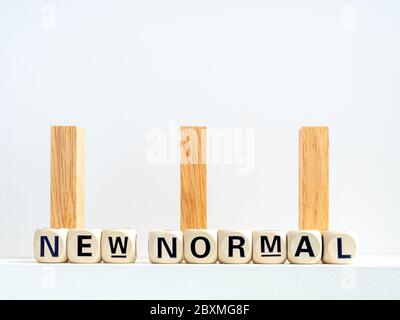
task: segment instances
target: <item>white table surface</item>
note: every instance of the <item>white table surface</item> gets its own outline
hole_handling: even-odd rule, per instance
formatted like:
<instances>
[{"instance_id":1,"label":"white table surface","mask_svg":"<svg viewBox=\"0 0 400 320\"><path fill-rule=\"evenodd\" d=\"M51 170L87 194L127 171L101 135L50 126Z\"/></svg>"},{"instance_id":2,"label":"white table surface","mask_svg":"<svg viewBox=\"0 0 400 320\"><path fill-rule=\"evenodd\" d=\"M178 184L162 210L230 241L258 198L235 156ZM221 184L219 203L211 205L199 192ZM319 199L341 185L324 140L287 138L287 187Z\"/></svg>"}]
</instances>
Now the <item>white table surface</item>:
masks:
<instances>
[{"instance_id":1,"label":"white table surface","mask_svg":"<svg viewBox=\"0 0 400 320\"><path fill-rule=\"evenodd\" d=\"M389 299L400 298L400 256L371 256L359 257L354 265L293 265L289 264L279 265L225 265L221 264L205 265L176 264L172 265L158 265L139 260L134 264L123 265L105 264L40 264L31 259L0 258L0 299Z\"/></svg>"}]
</instances>

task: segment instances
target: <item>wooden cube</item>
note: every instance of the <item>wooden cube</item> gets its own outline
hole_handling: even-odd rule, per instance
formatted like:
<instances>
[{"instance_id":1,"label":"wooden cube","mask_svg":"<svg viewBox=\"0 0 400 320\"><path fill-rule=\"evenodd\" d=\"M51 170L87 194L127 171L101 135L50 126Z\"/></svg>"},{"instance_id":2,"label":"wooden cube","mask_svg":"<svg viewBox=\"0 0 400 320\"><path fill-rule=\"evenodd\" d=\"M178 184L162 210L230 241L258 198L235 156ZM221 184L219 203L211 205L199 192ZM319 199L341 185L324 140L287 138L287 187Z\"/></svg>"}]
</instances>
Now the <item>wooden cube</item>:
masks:
<instances>
[{"instance_id":1,"label":"wooden cube","mask_svg":"<svg viewBox=\"0 0 400 320\"><path fill-rule=\"evenodd\" d=\"M184 246L184 258L187 263L202 264L211 264L217 262L218 253L217 230L199 229L187 229L183 232Z\"/></svg>"},{"instance_id":2,"label":"wooden cube","mask_svg":"<svg viewBox=\"0 0 400 320\"><path fill-rule=\"evenodd\" d=\"M101 262L101 230L97 229L69 229L67 249L69 261L73 263L97 263Z\"/></svg>"},{"instance_id":3,"label":"wooden cube","mask_svg":"<svg viewBox=\"0 0 400 320\"><path fill-rule=\"evenodd\" d=\"M289 263L298 264L315 264L321 262L322 252L322 241L321 232L314 230L301 230L299 231L291 231L287 233L288 253L287 251Z\"/></svg>"},{"instance_id":4,"label":"wooden cube","mask_svg":"<svg viewBox=\"0 0 400 320\"><path fill-rule=\"evenodd\" d=\"M252 232L253 248L253 262L260 264L281 264L286 262L287 256L286 231L280 231L258 230Z\"/></svg>"},{"instance_id":5,"label":"wooden cube","mask_svg":"<svg viewBox=\"0 0 400 320\"><path fill-rule=\"evenodd\" d=\"M183 235L181 231L165 230L155 230L149 232L148 247L149 255L149 259L152 263L167 264L174 264L182 262L183 258Z\"/></svg>"},{"instance_id":6,"label":"wooden cube","mask_svg":"<svg viewBox=\"0 0 400 320\"><path fill-rule=\"evenodd\" d=\"M323 240L323 262L331 264L349 264L353 263L358 251L357 238L356 234L352 232L347 232L327 231L322 234Z\"/></svg>"},{"instance_id":7,"label":"wooden cube","mask_svg":"<svg viewBox=\"0 0 400 320\"><path fill-rule=\"evenodd\" d=\"M44 263L62 263L67 262L67 245L68 229L43 228L35 231L33 243L34 251L34 257L37 262Z\"/></svg>"},{"instance_id":8,"label":"wooden cube","mask_svg":"<svg viewBox=\"0 0 400 320\"><path fill-rule=\"evenodd\" d=\"M252 232L248 230L218 230L218 259L221 263L228 264L245 264L250 262L252 258Z\"/></svg>"},{"instance_id":9,"label":"wooden cube","mask_svg":"<svg viewBox=\"0 0 400 320\"><path fill-rule=\"evenodd\" d=\"M134 263L136 259L136 252L137 234L135 230L131 229L106 229L102 231L101 240L101 254L103 262L108 263Z\"/></svg>"}]
</instances>

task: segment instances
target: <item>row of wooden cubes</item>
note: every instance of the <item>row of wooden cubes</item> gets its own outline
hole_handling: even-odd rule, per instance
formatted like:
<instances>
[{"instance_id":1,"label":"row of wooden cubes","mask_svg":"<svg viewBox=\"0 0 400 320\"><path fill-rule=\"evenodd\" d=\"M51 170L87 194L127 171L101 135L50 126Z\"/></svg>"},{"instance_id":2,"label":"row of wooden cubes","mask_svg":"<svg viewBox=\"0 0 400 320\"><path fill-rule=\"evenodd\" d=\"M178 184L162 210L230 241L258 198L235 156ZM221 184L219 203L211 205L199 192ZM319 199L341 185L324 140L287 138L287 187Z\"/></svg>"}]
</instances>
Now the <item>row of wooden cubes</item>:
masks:
<instances>
[{"instance_id":1,"label":"row of wooden cubes","mask_svg":"<svg viewBox=\"0 0 400 320\"><path fill-rule=\"evenodd\" d=\"M153 263L170 264L181 263L184 259L187 263L202 264L209 264L218 262L226 264L243 264L252 262L260 264L281 264L287 261L294 264L314 264L322 262L333 264L348 264L353 262L357 252L357 244L356 235L351 232L343 232L329 231L321 233L315 230L287 231L251 230L225 230L189 229L184 231L164 230L150 231L148 241L149 260ZM102 261L106 263L135 263L137 254L137 235L134 229L49 229L37 229L34 236L34 255L37 262L50 263L63 263L68 261L74 263L98 263Z\"/></svg>"}]
</instances>

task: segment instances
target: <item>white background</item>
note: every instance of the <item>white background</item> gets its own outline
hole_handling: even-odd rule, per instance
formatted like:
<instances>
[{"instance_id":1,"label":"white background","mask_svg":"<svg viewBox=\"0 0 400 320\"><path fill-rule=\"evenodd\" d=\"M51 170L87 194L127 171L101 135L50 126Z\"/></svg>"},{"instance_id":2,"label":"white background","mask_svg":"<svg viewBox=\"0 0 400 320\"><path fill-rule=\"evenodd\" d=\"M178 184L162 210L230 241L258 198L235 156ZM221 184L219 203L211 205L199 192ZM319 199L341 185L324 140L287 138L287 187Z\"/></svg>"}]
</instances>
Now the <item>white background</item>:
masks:
<instances>
[{"instance_id":1,"label":"white background","mask_svg":"<svg viewBox=\"0 0 400 320\"><path fill-rule=\"evenodd\" d=\"M210 165L208 171L208 205L209 227L293 229L297 227L298 129L305 125L326 125L330 127L331 143L331 228L355 230L359 234L361 253L399 253L400 193L400 112L400 1L351 1L218 1L163 0L153 1L20 1L2 0L0 7L0 255L30 256L34 229L49 225L49 126L57 124L79 125L87 129L86 221L87 227L135 227L139 233L139 255L147 256L147 232L154 228L177 228L179 223L179 167L175 164L151 166L145 158L149 143L145 137L151 129L167 130L170 123L206 125L210 128L254 129L256 137L255 171L248 175L237 175L235 165Z\"/></svg>"}]
</instances>

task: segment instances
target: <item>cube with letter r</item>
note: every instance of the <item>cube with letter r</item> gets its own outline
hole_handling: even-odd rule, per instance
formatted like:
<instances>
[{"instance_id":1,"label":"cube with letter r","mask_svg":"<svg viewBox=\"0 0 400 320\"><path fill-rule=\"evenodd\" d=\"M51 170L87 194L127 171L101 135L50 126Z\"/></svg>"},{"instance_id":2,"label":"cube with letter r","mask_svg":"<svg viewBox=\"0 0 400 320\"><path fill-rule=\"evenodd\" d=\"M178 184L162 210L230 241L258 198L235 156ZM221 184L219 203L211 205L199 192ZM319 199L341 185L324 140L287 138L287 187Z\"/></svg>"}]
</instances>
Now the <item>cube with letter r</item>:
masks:
<instances>
[{"instance_id":1,"label":"cube with letter r","mask_svg":"<svg viewBox=\"0 0 400 320\"><path fill-rule=\"evenodd\" d=\"M43 228L35 231L34 238L33 244L34 248L34 257L37 262L44 263L62 263L67 262L67 243L68 229L63 229Z\"/></svg>"},{"instance_id":2,"label":"cube with letter r","mask_svg":"<svg viewBox=\"0 0 400 320\"><path fill-rule=\"evenodd\" d=\"M218 259L220 263L231 264L246 264L250 262L252 258L252 232L249 230L228 230L218 230Z\"/></svg>"}]
</instances>

